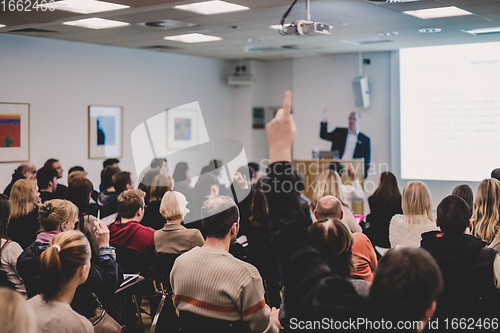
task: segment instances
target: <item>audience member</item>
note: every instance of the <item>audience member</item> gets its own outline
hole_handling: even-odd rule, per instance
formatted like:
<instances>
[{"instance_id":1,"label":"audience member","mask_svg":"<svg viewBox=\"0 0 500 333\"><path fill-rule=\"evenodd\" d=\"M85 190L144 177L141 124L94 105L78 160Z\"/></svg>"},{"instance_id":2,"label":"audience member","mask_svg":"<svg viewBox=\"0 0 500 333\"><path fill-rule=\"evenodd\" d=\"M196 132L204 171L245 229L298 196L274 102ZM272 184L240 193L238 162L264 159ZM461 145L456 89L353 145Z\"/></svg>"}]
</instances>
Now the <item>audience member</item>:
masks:
<instances>
[{"instance_id":1,"label":"audience member","mask_svg":"<svg viewBox=\"0 0 500 333\"><path fill-rule=\"evenodd\" d=\"M29 162L23 162L22 164L18 166L12 175L12 179L10 183L8 184L3 193L9 197L13 186L16 181L20 179L30 179L35 180L37 171L35 165Z\"/></svg>"},{"instance_id":2,"label":"audience member","mask_svg":"<svg viewBox=\"0 0 500 333\"><path fill-rule=\"evenodd\" d=\"M174 181L175 185L174 186L174 190L183 194L188 202L188 203L192 203L193 197L193 188L191 185L191 181L190 177L187 163L183 162L179 162L176 166L172 177Z\"/></svg>"},{"instance_id":3,"label":"audience member","mask_svg":"<svg viewBox=\"0 0 500 333\"><path fill-rule=\"evenodd\" d=\"M11 195L9 200L11 204L11 219L8 225L8 234L10 239L18 243L24 249L28 247L36 238L36 234L39 228L38 215L38 208L41 204L39 193L37 189L37 185L35 180L27 179L21 179L16 182L12 188Z\"/></svg>"},{"instance_id":4,"label":"audience member","mask_svg":"<svg viewBox=\"0 0 500 333\"><path fill-rule=\"evenodd\" d=\"M147 205L145 212L144 217L141 223L142 225L150 227L156 230L158 230L164 227L166 221L160 212L160 206L162 199L164 195L167 191L173 191L174 184L172 178L166 175L158 174L152 181L152 185L150 189L150 201Z\"/></svg>"},{"instance_id":5,"label":"audience member","mask_svg":"<svg viewBox=\"0 0 500 333\"><path fill-rule=\"evenodd\" d=\"M155 254L154 234L155 230L149 227L146 227L140 224L141 220L143 219L145 206L144 199L144 191L136 189L132 189L121 192L118 198L117 203L118 215L122 218L109 226L110 238L111 245L122 248L127 248L136 251L153 261Z\"/></svg>"},{"instance_id":6,"label":"audience member","mask_svg":"<svg viewBox=\"0 0 500 333\"><path fill-rule=\"evenodd\" d=\"M166 221L163 228L155 232L154 239L155 248L157 253L181 254L188 251L197 246L203 246L205 241L201 233L198 229L186 229L181 223L188 212L186 199L183 194L175 191L168 191L163 196L159 210L161 214Z\"/></svg>"},{"instance_id":7,"label":"audience member","mask_svg":"<svg viewBox=\"0 0 500 333\"><path fill-rule=\"evenodd\" d=\"M260 170L260 166L258 163L254 162L250 162L249 161L248 166L254 172L249 176L251 176L250 181L252 188L255 188L255 185L262 175L261 174Z\"/></svg>"},{"instance_id":8,"label":"audience member","mask_svg":"<svg viewBox=\"0 0 500 333\"><path fill-rule=\"evenodd\" d=\"M235 258L228 252L230 247L235 241L238 233L239 215L237 207L234 201L228 197L219 196L206 200L201 210L202 222L207 238L203 247L196 247L178 257L174 264L170 277L174 297L173 302L185 327L194 322L189 319L193 317L200 319L206 331L213 331L220 328L213 323L223 321L231 325L243 322L250 332L278 332L280 325L278 319L278 310L274 308L270 310L265 304L263 283L257 269L252 265Z\"/></svg>"},{"instance_id":9,"label":"audience member","mask_svg":"<svg viewBox=\"0 0 500 333\"><path fill-rule=\"evenodd\" d=\"M75 166L71 167L68 171L68 177L72 172L76 171L79 171L87 173L85 171L85 169L81 166Z\"/></svg>"},{"instance_id":10,"label":"audience member","mask_svg":"<svg viewBox=\"0 0 500 333\"><path fill-rule=\"evenodd\" d=\"M371 243L367 236L361 233L361 229L357 223L352 225L342 220L343 216L343 207L341 201L332 196L325 196L318 201L317 207L314 213L317 220L340 220L348 230L353 233L352 253L356 262L355 269L351 275L365 280L369 282L372 282L375 269L377 264L377 260L375 252Z\"/></svg>"},{"instance_id":11,"label":"audience member","mask_svg":"<svg viewBox=\"0 0 500 333\"><path fill-rule=\"evenodd\" d=\"M124 324L126 320L123 307L118 300L115 292L123 280L123 274L116 261L115 249L109 246L109 232L106 226L101 222L96 222L94 231L99 247L100 260L91 261L89 277L87 281L77 289L76 294L71 304L73 309L85 317L90 318L94 316L96 306L92 293L96 294L107 311L115 320ZM73 230L78 220L78 208L71 202L67 200L55 199L43 204L39 210L39 217L42 232L38 234L36 240L19 256L17 264L18 271L25 283L28 296L30 298L40 293L41 289L39 257L48 247L52 239L57 235L64 232ZM91 256L91 249L86 240L89 256Z\"/></svg>"},{"instance_id":12,"label":"audience member","mask_svg":"<svg viewBox=\"0 0 500 333\"><path fill-rule=\"evenodd\" d=\"M57 170L51 167L41 167L37 172L37 181L40 194L40 198L42 203L49 200L55 199L57 198L56 191L58 185L57 182L58 173Z\"/></svg>"},{"instance_id":13,"label":"audience member","mask_svg":"<svg viewBox=\"0 0 500 333\"><path fill-rule=\"evenodd\" d=\"M237 171L234 177L234 180L232 184L234 191L236 201L240 214L240 220L239 235L247 235L250 224L250 208L252 199L254 192L251 186L250 181L250 175L252 172L248 166L241 166Z\"/></svg>"},{"instance_id":14,"label":"audience member","mask_svg":"<svg viewBox=\"0 0 500 333\"><path fill-rule=\"evenodd\" d=\"M64 171L62 168L60 163L58 159L50 158L45 162L44 167L48 168L52 168L56 170L58 174L56 179L58 179L62 178L63 172ZM57 187L55 192L54 193L56 198L63 199L65 198L67 187L64 185L57 183Z\"/></svg>"},{"instance_id":15,"label":"audience member","mask_svg":"<svg viewBox=\"0 0 500 333\"><path fill-rule=\"evenodd\" d=\"M500 181L500 168L497 168L493 170L491 174L491 178L494 178Z\"/></svg>"},{"instance_id":16,"label":"audience member","mask_svg":"<svg viewBox=\"0 0 500 333\"><path fill-rule=\"evenodd\" d=\"M144 175L140 183L138 188L145 192L145 201L148 206L150 199L150 193L151 187L155 177L159 175L167 175L168 171L167 162L165 158L156 158L151 161L150 168Z\"/></svg>"},{"instance_id":17,"label":"audience member","mask_svg":"<svg viewBox=\"0 0 500 333\"><path fill-rule=\"evenodd\" d=\"M91 254L87 239L80 231L67 231L56 236L50 241L50 245L40 256L40 294L28 300L28 304L35 313L37 328L37 332L52 332L93 333L94 329L92 324L88 319L74 311L70 306L78 286L84 283L89 275Z\"/></svg>"},{"instance_id":18,"label":"audience member","mask_svg":"<svg viewBox=\"0 0 500 333\"><path fill-rule=\"evenodd\" d=\"M317 180L316 188L319 188L319 192L324 192L333 191L338 195L334 195L342 201L346 205L350 207L352 202L360 202L364 200L364 192L358 180L355 175L352 165L349 165L349 169L350 171L349 176L352 182L352 185L346 185L342 184L341 178L338 172L331 170L326 170L320 174ZM315 200L314 196L312 201Z\"/></svg>"},{"instance_id":19,"label":"audience member","mask_svg":"<svg viewBox=\"0 0 500 333\"><path fill-rule=\"evenodd\" d=\"M101 173L101 184L104 188L104 192L102 190L98 197L97 203L101 212L101 218L105 218L111 215L116 214L117 210L116 202L119 192L115 188L113 182L113 178L117 173L121 171L118 167L108 166Z\"/></svg>"},{"instance_id":20,"label":"audience member","mask_svg":"<svg viewBox=\"0 0 500 333\"><path fill-rule=\"evenodd\" d=\"M10 218L11 206L8 198L5 194L0 194L0 270L4 272L8 281L14 286L17 291L26 296L26 292L24 284L17 271L17 260L19 256L23 251L20 245L16 242L10 240L7 231L7 227Z\"/></svg>"},{"instance_id":21,"label":"audience member","mask_svg":"<svg viewBox=\"0 0 500 333\"><path fill-rule=\"evenodd\" d=\"M79 211L76 229L80 230L88 238L92 251L92 258L95 259L99 258L99 246L94 231L95 223L97 220L97 209L96 205L90 205L90 197L93 190L93 185L91 181L86 178L78 177L80 178L73 178L69 183L66 195L66 200L68 200L75 204Z\"/></svg>"},{"instance_id":22,"label":"audience member","mask_svg":"<svg viewBox=\"0 0 500 333\"><path fill-rule=\"evenodd\" d=\"M201 208L203 204L207 199L215 197L219 195L219 183L216 176L211 173L204 173L199 177L197 182L193 190L193 202L190 206L190 211L188 215L184 218L184 223L187 228L195 228L199 229L204 236L204 233L201 222Z\"/></svg>"},{"instance_id":23,"label":"audience member","mask_svg":"<svg viewBox=\"0 0 500 333\"><path fill-rule=\"evenodd\" d=\"M352 232L361 232L362 230L358 223L356 221L351 211L348 207L345 207L339 199L331 195L325 195L317 201L316 207L313 213L316 220L333 219L338 219L342 221L348 229ZM350 212L349 218L345 219L344 213L349 214Z\"/></svg>"},{"instance_id":24,"label":"audience member","mask_svg":"<svg viewBox=\"0 0 500 333\"><path fill-rule=\"evenodd\" d=\"M471 211L466 201L454 194L443 199L438 206L436 224L442 230L427 232L422 235L421 247L428 251L434 258L440 267L444 282L444 290L437 304L436 316L443 320L447 318L493 318L498 316L498 309L491 305L500 303L500 293L496 288L500 289L500 258L494 249L485 248L486 243L479 238L466 234L467 229L471 223Z\"/></svg>"},{"instance_id":25,"label":"audience member","mask_svg":"<svg viewBox=\"0 0 500 333\"><path fill-rule=\"evenodd\" d=\"M0 302L2 305L0 308L0 326L3 333L36 333L36 326L35 315L32 309L27 304L25 297L18 293L10 289L2 287L0 290Z\"/></svg>"},{"instance_id":26,"label":"audience member","mask_svg":"<svg viewBox=\"0 0 500 333\"><path fill-rule=\"evenodd\" d=\"M438 229L433 221L431 209L431 196L427 186L422 182L421 181L409 182L405 187L402 196L402 207L403 215L399 214L393 216L390 223L389 234L390 243L392 248L400 246L415 247L419 247L422 233Z\"/></svg>"},{"instance_id":27,"label":"audience member","mask_svg":"<svg viewBox=\"0 0 500 333\"><path fill-rule=\"evenodd\" d=\"M468 185L464 184L465 185L460 185L454 188L453 192L452 190L452 195L455 195L460 197L465 200L465 202L469 205L472 215L473 209L474 199L472 190Z\"/></svg>"},{"instance_id":28,"label":"audience member","mask_svg":"<svg viewBox=\"0 0 500 333\"><path fill-rule=\"evenodd\" d=\"M106 186L103 182L102 177L103 176L102 174L104 170L105 169L109 166L114 168L118 168L119 170L119 160L115 158L111 158L104 161L103 162L103 169L101 172L101 183L99 187L99 192L101 193L105 191L106 191L107 187ZM109 184L111 184L111 178L110 176ZM111 186L113 185L108 185Z\"/></svg>"},{"instance_id":29,"label":"audience member","mask_svg":"<svg viewBox=\"0 0 500 333\"><path fill-rule=\"evenodd\" d=\"M370 214L366 215L366 220L369 225L365 231L366 234L370 239L374 245L384 248L390 248L389 233L389 224L393 216L397 214L403 214L402 207L402 199L396 178L391 172L386 171L381 174L378 187L371 197L368 198L368 202L370 209Z\"/></svg>"},{"instance_id":30,"label":"audience member","mask_svg":"<svg viewBox=\"0 0 500 333\"><path fill-rule=\"evenodd\" d=\"M500 227L499 223L500 219L500 181L493 178L482 180L479 185L474 205L472 230L473 234L486 242L490 248L500 251Z\"/></svg>"},{"instance_id":31,"label":"audience member","mask_svg":"<svg viewBox=\"0 0 500 333\"><path fill-rule=\"evenodd\" d=\"M354 241L353 235L341 221L337 219L329 220L328 219L315 222L308 227L307 231L311 238L312 242L316 249L324 255L326 261L332 272L344 277L353 284L356 291L360 296L367 297L370 285L370 282L354 276L352 274L355 270L355 261L353 257L352 249Z\"/></svg>"},{"instance_id":32,"label":"audience member","mask_svg":"<svg viewBox=\"0 0 500 333\"><path fill-rule=\"evenodd\" d=\"M224 180L221 173L224 169L224 175L227 175L226 174L222 160L216 159L214 159L209 162L209 164L202 168L201 173L202 175L206 173L210 173L214 175L216 178L219 184L219 194L222 195L229 195L231 192L230 188L229 188L224 184Z\"/></svg>"},{"instance_id":33,"label":"audience member","mask_svg":"<svg viewBox=\"0 0 500 333\"><path fill-rule=\"evenodd\" d=\"M269 209L270 236L281 258L280 264L287 293L286 306L287 318L296 318L287 325L290 329L299 328L299 323L308 324L328 318L328 322L339 320L352 320L359 317L361 323L354 328L370 330L368 320L372 319L379 321L383 318L417 318L423 323L413 331L422 330L432 316L433 308L442 288L442 279L437 265L432 257L422 249L410 249L390 250L379 264L370 291L371 300L361 298L349 282L332 271L324 261L323 256L312 246L305 232L304 217L298 204L299 193L292 191L283 191L286 183L292 181L291 149L296 131L295 123L291 114L291 94L287 91L283 107L277 113L275 117L266 127L270 156L269 176L272 186L266 197ZM397 323L393 322L393 329Z\"/></svg>"}]
</instances>

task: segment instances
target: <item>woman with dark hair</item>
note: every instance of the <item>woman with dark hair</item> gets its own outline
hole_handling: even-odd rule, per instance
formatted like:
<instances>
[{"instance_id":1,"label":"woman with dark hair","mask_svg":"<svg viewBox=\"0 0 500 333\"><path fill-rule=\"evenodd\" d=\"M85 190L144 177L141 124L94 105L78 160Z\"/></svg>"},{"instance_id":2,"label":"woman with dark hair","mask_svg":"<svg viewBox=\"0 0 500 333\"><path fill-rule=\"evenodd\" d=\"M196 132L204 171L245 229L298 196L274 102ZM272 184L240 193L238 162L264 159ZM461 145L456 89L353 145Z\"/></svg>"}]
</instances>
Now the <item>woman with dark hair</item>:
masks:
<instances>
[{"instance_id":1,"label":"woman with dark hair","mask_svg":"<svg viewBox=\"0 0 500 333\"><path fill-rule=\"evenodd\" d=\"M37 332L58 332L93 333L94 329L92 324L88 319L74 311L71 306L77 287L85 282L89 274L91 253L89 244L85 236L80 231L68 231L55 236L51 241L49 245L40 256L40 294L28 300L28 304L35 313L36 317Z\"/></svg>"},{"instance_id":2,"label":"woman with dark hair","mask_svg":"<svg viewBox=\"0 0 500 333\"><path fill-rule=\"evenodd\" d=\"M473 192L471 188L468 185L464 184L465 185L460 185L454 188L453 192L452 190L452 195L455 195L460 197L466 201L466 202L469 206L471 210L471 214L472 214L474 202Z\"/></svg>"},{"instance_id":3,"label":"woman with dark hair","mask_svg":"<svg viewBox=\"0 0 500 333\"><path fill-rule=\"evenodd\" d=\"M188 203L192 203L193 197L192 198L193 192L193 187L190 185L191 181L188 171L188 166L186 162L178 162L174 170L173 176L172 176L175 183L174 190L183 194L188 202Z\"/></svg>"},{"instance_id":4,"label":"woman with dark hair","mask_svg":"<svg viewBox=\"0 0 500 333\"><path fill-rule=\"evenodd\" d=\"M20 179L14 183L9 200L11 204L11 219L8 225L8 234L10 239L18 243L24 249L28 247L35 239L39 228L38 215L38 208L41 204L40 194L35 180L27 179Z\"/></svg>"},{"instance_id":5,"label":"woman with dark hair","mask_svg":"<svg viewBox=\"0 0 500 333\"><path fill-rule=\"evenodd\" d=\"M390 248L389 233L389 224L393 216L397 214L403 214L402 209L402 198L396 178L391 172L386 171L381 174L379 181L379 185L376 191L368 199L370 209L370 213L366 218L367 223L369 223L369 226L365 232L375 246L376 245L385 248Z\"/></svg>"},{"instance_id":6,"label":"woman with dark hair","mask_svg":"<svg viewBox=\"0 0 500 333\"><path fill-rule=\"evenodd\" d=\"M24 283L17 272L17 260L19 256L23 251L23 250L19 244L10 240L7 231L7 227L10 218L11 206L8 198L5 194L0 194L0 266L0 270L4 272L8 281L13 284L16 290L25 296L26 294Z\"/></svg>"},{"instance_id":7,"label":"woman with dark hair","mask_svg":"<svg viewBox=\"0 0 500 333\"><path fill-rule=\"evenodd\" d=\"M66 194L66 200L68 200L75 204L79 211L78 221L75 228L81 231L87 238L91 244L92 252L92 258L95 259L99 258L99 247L95 236L94 229L98 208L94 205L90 205L90 199L93 189L93 184L89 179L82 177L78 177L73 179L69 182Z\"/></svg>"},{"instance_id":8,"label":"woman with dark hair","mask_svg":"<svg viewBox=\"0 0 500 333\"><path fill-rule=\"evenodd\" d=\"M160 205L163 197L166 192L172 191L174 186L172 178L168 176L159 174L153 179L152 184L150 188L150 198L146 208L145 209L144 216L141 222L142 225L153 228L153 229L157 230L161 229L165 225L166 221L160 212Z\"/></svg>"},{"instance_id":9,"label":"woman with dark hair","mask_svg":"<svg viewBox=\"0 0 500 333\"><path fill-rule=\"evenodd\" d=\"M200 176L198 180L193 189L193 203L188 214L184 219L184 223L187 228L196 228L200 230L205 237L201 223L201 208L203 204L207 199L215 197L219 195L219 183L217 177L211 173L205 173Z\"/></svg>"}]
</instances>

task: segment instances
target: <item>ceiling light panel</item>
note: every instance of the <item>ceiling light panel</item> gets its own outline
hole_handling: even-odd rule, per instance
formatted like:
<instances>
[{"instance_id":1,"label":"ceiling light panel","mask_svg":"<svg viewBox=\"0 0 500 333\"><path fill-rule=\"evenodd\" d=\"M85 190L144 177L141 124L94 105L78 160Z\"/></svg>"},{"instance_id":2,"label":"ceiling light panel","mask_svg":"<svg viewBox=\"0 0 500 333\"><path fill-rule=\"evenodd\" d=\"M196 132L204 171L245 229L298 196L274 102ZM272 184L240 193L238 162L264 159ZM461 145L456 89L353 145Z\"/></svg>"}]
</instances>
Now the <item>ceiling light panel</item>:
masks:
<instances>
[{"instance_id":1,"label":"ceiling light panel","mask_svg":"<svg viewBox=\"0 0 500 333\"><path fill-rule=\"evenodd\" d=\"M86 14L101 12L116 10L122 9L129 8L129 6L112 3L102 1L92 0L66 0L54 2L53 6L58 10L73 12L77 13Z\"/></svg>"},{"instance_id":2,"label":"ceiling light panel","mask_svg":"<svg viewBox=\"0 0 500 333\"><path fill-rule=\"evenodd\" d=\"M248 7L231 3L223 1L215 0L213 1L208 1L195 3L191 4L174 6L175 9L189 11L204 15L208 15L225 13L246 10L251 9Z\"/></svg>"},{"instance_id":3,"label":"ceiling light panel","mask_svg":"<svg viewBox=\"0 0 500 333\"><path fill-rule=\"evenodd\" d=\"M103 29L121 27L130 25L126 22L110 20L99 18L89 18L87 19L77 20L73 21L63 22L63 24L72 26L76 26L81 27L93 29Z\"/></svg>"},{"instance_id":4,"label":"ceiling light panel","mask_svg":"<svg viewBox=\"0 0 500 333\"><path fill-rule=\"evenodd\" d=\"M461 31L475 36L480 35L487 34L500 33L500 27L492 27L488 28L482 28L466 30L461 30Z\"/></svg>"},{"instance_id":5,"label":"ceiling light panel","mask_svg":"<svg viewBox=\"0 0 500 333\"><path fill-rule=\"evenodd\" d=\"M222 39L222 38L215 36L206 35L198 33L189 33L191 34L186 34L174 36L168 36L164 37L165 40L176 41L186 43L197 43L204 42L217 41Z\"/></svg>"},{"instance_id":6,"label":"ceiling light panel","mask_svg":"<svg viewBox=\"0 0 500 333\"><path fill-rule=\"evenodd\" d=\"M452 6L453 7L445 7L425 9L409 11L405 11L402 13L409 15L417 17L421 19L431 19L449 17L472 15L472 13L456 7Z\"/></svg>"},{"instance_id":7,"label":"ceiling light panel","mask_svg":"<svg viewBox=\"0 0 500 333\"><path fill-rule=\"evenodd\" d=\"M0 28L5 27L5 25L1 24L0 23Z\"/></svg>"}]
</instances>

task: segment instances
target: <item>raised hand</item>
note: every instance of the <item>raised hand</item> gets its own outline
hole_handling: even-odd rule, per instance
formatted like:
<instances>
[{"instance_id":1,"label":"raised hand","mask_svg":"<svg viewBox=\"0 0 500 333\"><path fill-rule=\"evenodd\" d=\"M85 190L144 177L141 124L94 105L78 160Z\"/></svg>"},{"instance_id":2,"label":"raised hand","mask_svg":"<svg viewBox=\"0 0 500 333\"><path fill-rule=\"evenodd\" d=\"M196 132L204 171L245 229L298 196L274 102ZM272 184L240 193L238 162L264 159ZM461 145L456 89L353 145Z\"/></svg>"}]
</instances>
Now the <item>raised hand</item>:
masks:
<instances>
[{"instance_id":1,"label":"raised hand","mask_svg":"<svg viewBox=\"0 0 500 333\"><path fill-rule=\"evenodd\" d=\"M266 131L270 154L270 163L281 161L291 162L291 148L295 137L296 129L295 122L291 113L291 92L287 91L284 98L283 107L278 110L274 119L266 125Z\"/></svg>"},{"instance_id":2,"label":"raised hand","mask_svg":"<svg viewBox=\"0 0 500 333\"><path fill-rule=\"evenodd\" d=\"M329 118L329 113L327 108L325 108L322 113L322 122L328 122Z\"/></svg>"}]
</instances>

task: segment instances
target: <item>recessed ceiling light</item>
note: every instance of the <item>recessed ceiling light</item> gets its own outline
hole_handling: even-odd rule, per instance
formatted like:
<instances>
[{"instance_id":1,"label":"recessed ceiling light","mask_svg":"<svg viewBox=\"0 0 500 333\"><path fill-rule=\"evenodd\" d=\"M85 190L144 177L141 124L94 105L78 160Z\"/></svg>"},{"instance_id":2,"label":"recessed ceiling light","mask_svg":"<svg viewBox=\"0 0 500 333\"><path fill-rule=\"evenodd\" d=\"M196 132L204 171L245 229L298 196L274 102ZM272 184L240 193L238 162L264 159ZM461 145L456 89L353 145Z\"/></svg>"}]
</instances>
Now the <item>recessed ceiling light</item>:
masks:
<instances>
[{"instance_id":1,"label":"recessed ceiling light","mask_svg":"<svg viewBox=\"0 0 500 333\"><path fill-rule=\"evenodd\" d=\"M379 32L378 35L382 37L398 36L399 34L399 32Z\"/></svg>"},{"instance_id":2,"label":"recessed ceiling light","mask_svg":"<svg viewBox=\"0 0 500 333\"><path fill-rule=\"evenodd\" d=\"M466 30L461 30L461 31L475 36L484 34L499 33L500 31L500 27L492 27L488 28L482 28Z\"/></svg>"},{"instance_id":3,"label":"recessed ceiling light","mask_svg":"<svg viewBox=\"0 0 500 333\"><path fill-rule=\"evenodd\" d=\"M253 43L262 42L263 40L263 38L255 37L250 37L252 38L248 38L247 40L249 43Z\"/></svg>"},{"instance_id":4,"label":"recessed ceiling light","mask_svg":"<svg viewBox=\"0 0 500 333\"><path fill-rule=\"evenodd\" d=\"M461 16L468 15L472 15L472 13L456 7L452 6L450 7L445 7L425 9L410 11L405 11L402 13L409 15L417 17L423 19L430 19L448 17Z\"/></svg>"},{"instance_id":5,"label":"recessed ceiling light","mask_svg":"<svg viewBox=\"0 0 500 333\"><path fill-rule=\"evenodd\" d=\"M174 6L175 9L190 11L200 14L205 15L217 14L238 11L251 9L248 7L227 2L218 0L214 0L212 1L207 1L190 4Z\"/></svg>"},{"instance_id":6,"label":"recessed ceiling light","mask_svg":"<svg viewBox=\"0 0 500 333\"><path fill-rule=\"evenodd\" d=\"M64 22L62 23L66 25L76 26L93 29L102 29L120 27L129 25L129 23L125 22L110 20L99 18L87 18L89 19L84 19L72 21Z\"/></svg>"},{"instance_id":7,"label":"recessed ceiling light","mask_svg":"<svg viewBox=\"0 0 500 333\"><path fill-rule=\"evenodd\" d=\"M440 28L423 28L418 30L420 31L418 32L423 33L438 33L442 31L442 29Z\"/></svg>"},{"instance_id":8,"label":"recessed ceiling light","mask_svg":"<svg viewBox=\"0 0 500 333\"><path fill-rule=\"evenodd\" d=\"M186 34L174 36L168 36L164 37L165 40L178 41L178 42L191 43L207 42L221 40L222 38L214 36L207 35L196 33L189 33L191 34Z\"/></svg>"},{"instance_id":9,"label":"recessed ceiling light","mask_svg":"<svg viewBox=\"0 0 500 333\"><path fill-rule=\"evenodd\" d=\"M86 14L92 13L109 11L121 9L129 8L129 6L112 3L102 1L92 0L64 0L52 3L56 10L60 10L79 13Z\"/></svg>"},{"instance_id":10,"label":"recessed ceiling light","mask_svg":"<svg viewBox=\"0 0 500 333\"><path fill-rule=\"evenodd\" d=\"M290 24L284 24L286 25L281 26L283 25L271 25L270 27L271 29L280 30L283 28L287 28Z\"/></svg>"},{"instance_id":11,"label":"recessed ceiling light","mask_svg":"<svg viewBox=\"0 0 500 333\"><path fill-rule=\"evenodd\" d=\"M5 25L1 24L0 23L0 28L5 27Z\"/></svg>"}]
</instances>

